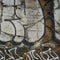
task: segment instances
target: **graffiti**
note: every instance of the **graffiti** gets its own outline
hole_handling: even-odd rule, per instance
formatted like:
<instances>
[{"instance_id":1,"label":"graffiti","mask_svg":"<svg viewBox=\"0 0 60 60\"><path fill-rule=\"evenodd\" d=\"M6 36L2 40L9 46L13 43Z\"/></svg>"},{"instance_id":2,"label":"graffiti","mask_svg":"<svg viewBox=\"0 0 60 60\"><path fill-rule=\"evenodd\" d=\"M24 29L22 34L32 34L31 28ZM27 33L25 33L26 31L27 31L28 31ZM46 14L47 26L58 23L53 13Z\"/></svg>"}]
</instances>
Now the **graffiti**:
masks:
<instances>
[{"instance_id":1,"label":"graffiti","mask_svg":"<svg viewBox=\"0 0 60 60\"><path fill-rule=\"evenodd\" d=\"M21 43L24 43L25 45L30 46L34 45L35 42L39 41L40 39L43 36L44 33L44 31L40 30L43 29L44 30L44 25L42 25L43 22L41 23L42 20L45 20L43 19L43 16L39 20L36 20L34 19L35 21L33 21L31 20L31 22L27 22L28 19L26 18L26 15L23 14L23 13L21 13L23 11L21 10L21 5L24 4L24 7L25 7L25 3L22 2L22 1L16 1L16 0L10 1L11 3L9 3L8 4L6 3L7 1L4 0L0 1L0 3L2 7L0 7L2 10L1 10L2 12L1 12L1 20L2 20L1 25L2 27L1 27L1 36L0 36L0 41L1 43L4 44L4 43L11 42L12 44L17 45L21 44ZM32 34L32 32L34 33L35 37L32 37L31 33ZM9 9L8 8L12 9L11 12L10 11L8 11ZM41 29L39 28L40 26L41 25L42 26ZM8 11L8 15L6 15L7 12ZM11 12L13 12L12 14ZM24 11L24 12L27 13ZM19 2L17 3L17 2ZM9 5L9 4L11 4ZM40 9L41 10L41 8ZM26 10L24 9L24 10ZM20 12L18 13L18 12ZM20 16L20 15L22 15ZM23 19L25 19L23 20ZM40 33L42 33L40 34ZM37 37L35 38L35 37ZM20 10L21 10L21 11ZM32 13L31 14L32 14ZM5 15L4 14L5 14ZM29 21L30 21L30 20ZM35 27L36 26L36 27ZM37 28L38 27L38 28ZM40 35L40 36L39 36ZM34 39L34 40L33 40Z\"/></svg>"},{"instance_id":2,"label":"graffiti","mask_svg":"<svg viewBox=\"0 0 60 60\"><path fill-rule=\"evenodd\" d=\"M34 59L39 60L57 60L55 59L59 60L59 56L53 51L52 51L50 47L48 50L40 52L39 54L35 52L35 50L30 51L27 53L25 53L25 55L28 59L29 60L36 60Z\"/></svg>"},{"instance_id":3,"label":"graffiti","mask_svg":"<svg viewBox=\"0 0 60 60\"><path fill-rule=\"evenodd\" d=\"M3 48L0 48L0 60L12 60L10 59L17 60L18 59L19 60L23 60L23 57L20 57L17 53L17 51L18 47L10 48L9 50L9 47L2 45L1 47Z\"/></svg>"},{"instance_id":4,"label":"graffiti","mask_svg":"<svg viewBox=\"0 0 60 60\"><path fill-rule=\"evenodd\" d=\"M17 50L21 47L19 46L11 48L8 47L4 45L1 45L0 47L3 47L1 48L0 49L0 60L12 60L10 59L17 60L24 60L25 58L25 57L29 59L27 60L36 60L34 59L39 60L37 59L44 60L57 60L55 59L59 60L59 56L53 51L51 50L53 49L49 48L45 51L41 51L41 49L38 54L34 48L34 50L30 50L29 52L24 53L22 57L18 55Z\"/></svg>"},{"instance_id":5,"label":"graffiti","mask_svg":"<svg viewBox=\"0 0 60 60\"><path fill-rule=\"evenodd\" d=\"M46 40L54 40L56 38L55 33L59 34L57 38L59 41L60 37L59 39L60 34L59 31L60 33L59 29L55 29L54 17L54 13L56 15L54 12L54 5L52 0L51 1L47 0L31 0L33 1L27 0L0 0L0 60L25 60L25 58L28 58L30 60L59 60L59 57L55 51L54 52L52 48L55 48L55 45L51 43L52 44L47 43L46 45L45 42L46 44ZM25 51L20 51L21 49L21 47L25 48L24 47L28 49L28 52L27 49L25 53ZM59 22L55 20L56 23L59 28L60 24ZM37 53L35 48L36 48L39 47L39 53ZM24 56L20 56L17 51L19 50L19 53L24 52L22 53L23 55ZM49 49L43 51L43 50L41 49L45 47ZM58 8L55 7L55 11L60 8L58 3ZM9 43L12 45L11 47L9 44ZM44 2L44 4L41 3ZM22 50L24 50L23 48Z\"/></svg>"},{"instance_id":6,"label":"graffiti","mask_svg":"<svg viewBox=\"0 0 60 60\"><path fill-rule=\"evenodd\" d=\"M56 30L55 34L57 39L60 40L60 36L59 38L60 34L60 27L59 29L60 23L59 13L60 7L60 1L59 0L55 1L57 0L54 1L55 5L54 8L55 14L54 12L55 20L55 30ZM57 15L58 15L58 16L57 17Z\"/></svg>"}]
</instances>

